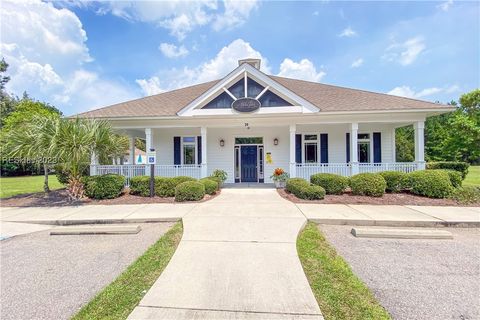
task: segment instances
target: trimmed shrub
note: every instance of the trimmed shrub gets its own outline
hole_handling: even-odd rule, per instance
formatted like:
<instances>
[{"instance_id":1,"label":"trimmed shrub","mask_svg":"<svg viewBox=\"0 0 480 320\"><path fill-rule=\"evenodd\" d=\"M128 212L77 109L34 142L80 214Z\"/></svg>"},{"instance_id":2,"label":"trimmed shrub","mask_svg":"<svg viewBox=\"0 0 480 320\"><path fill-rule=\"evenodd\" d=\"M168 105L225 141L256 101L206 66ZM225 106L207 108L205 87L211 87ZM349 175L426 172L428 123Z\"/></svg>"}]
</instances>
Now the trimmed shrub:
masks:
<instances>
[{"instance_id":1,"label":"trimmed shrub","mask_svg":"<svg viewBox=\"0 0 480 320\"><path fill-rule=\"evenodd\" d=\"M342 194L348 186L349 181L348 178L339 175L326 173L319 173L311 176L310 178L310 182L315 185L320 186L324 188L327 194Z\"/></svg>"},{"instance_id":2,"label":"trimmed shrub","mask_svg":"<svg viewBox=\"0 0 480 320\"><path fill-rule=\"evenodd\" d=\"M464 204L479 203L480 203L480 186L467 186L463 187L457 188L453 191L452 196L452 198L457 201Z\"/></svg>"},{"instance_id":3,"label":"trimmed shrub","mask_svg":"<svg viewBox=\"0 0 480 320\"><path fill-rule=\"evenodd\" d=\"M57 179L60 183L65 185L68 184L69 180L69 175L67 171L65 170L64 170L63 166L59 165L56 165L54 168L56 177Z\"/></svg>"},{"instance_id":4,"label":"trimmed shrub","mask_svg":"<svg viewBox=\"0 0 480 320\"><path fill-rule=\"evenodd\" d=\"M172 178L174 181L176 186L181 183L189 181L197 181L197 179L187 176L177 176Z\"/></svg>"},{"instance_id":5,"label":"trimmed shrub","mask_svg":"<svg viewBox=\"0 0 480 320\"><path fill-rule=\"evenodd\" d=\"M324 188L320 186L310 184L307 180L299 178L292 178L287 180L286 185L286 190L301 199L312 200L316 200L323 199L326 193Z\"/></svg>"},{"instance_id":6,"label":"trimmed shrub","mask_svg":"<svg viewBox=\"0 0 480 320\"><path fill-rule=\"evenodd\" d=\"M221 188L223 184L223 180L219 177L215 176L210 176L204 179L208 179L216 182L218 186L217 189L220 190L220 188Z\"/></svg>"},{"instance_id":7,"label":"trimmed shrub","mask_svg":"<svg viewBox=\"0 0 480 320\"><path fill-rule=\"evenodd\" d=\"M199 180L202 184L204 184L205 189L205 193L210 195L214 195L218 189L218 182L210 179L208 178L204 178Z\"/></svg>"},{"instance_id":8,"label":"trimmed shrub","mask_svg":"<svg viewBox=\"0 0 480 320\"><path fill-rule=\"evenodd\" d=\"M450 181L453 187L456 188L461 187L462 185L462 176L460 172L453 170L437 170L446 172L449 176Z\"/></svg>"},{"instance_id":9,"label":"trimmed shrub","mask_svg":"<svg viewBox=\"0 0 480 320\"><path fill-rule=\"evenodd\" d=\"M130 194L143 196L147 198L150 194L150 177L148 176L136 176L131 178L130 179L130 183L129 187L130 191Z\"/></svg>"},{"instance_id":10,"label":"trimmed shrub","mask_svg":"<svg viewBox=\"0 0 480 320\"><path fill-rule=\"evenodd\" d=\"M228 175L226 171L218 169L215 169L212 174L212 175L210 176L219 178L221 182L220 185L227 179Z\"/></svg>"},{"instance_id":11,"label":"trimmed shrub","mask_svg":"<svg viewBox=\"0 0 480 320\"><path fill-rule=\"evenodd\" d=\"M176 178L168 177L155 177L155 195L156 195L160 197L174 197L175 195L175 187L180 183L184 181L177 182L175 179Z\"/></svg>"},{"instance_id":12,"label":"trimmed shrub","mask_svg":"<svg viewBox=\"0 0 480 320\"><path fill-rule=\"evenodd\" d=\"M176 186L175 191L175 201L181 202L186 201L197 201L202 199L205 195L205 188L204 184L198 181L188 181L180 183Z\"/></svg>"},{"instance_id":13,"label":"trimmed shrub","mask_svg":"<svg viewBox=\"0 0 480 320\"><path fill-rule=\"evenodd\" d=\"M428 162L426 165L426 169L431 170L439 169L454 170L460 172L462 176L462 180L464 180L468 173L468 169L470 165L469 163L463 162L446 161L442 161L440 162Z\"/></svg>"},{"instance_id":14,"label":"trimmed shrub","mask_svg":"<svg viewBox=\"0 0 480 320\"><path fill-rule=\"evenodd\" d=\"M126 180L124 176L113 174L102 175L85 177L84 178L85 195L90 198L97 199L110 199L118 197L122 193L124 186Z\"/></svg>"},{"instance_id":15,"label":"trimmed shrub","mask_svg":"<svg viewBox=\"0 0 480 320\"><path fill-rule=\"evenodd\" d=\"M394 171L385 171L383 172L379 172L380 175L385 179L386 183L386 191L394 193L399 192L403 189L403 183L406 174L404 172Z\"/></svg>"},{"instance_id":16,"label":"trimmed shrub","mask_svg":"<svg viewBox=\"0 0 480 320\"><path fill-rule=\"evenodd\" d=\"M363 195L376 197L380 197L384 194L387 184L384 178L380 174L374 173L363 173L352 176L350 179L350 185L352 190L352 194L359 195Z\"/></svg>"},{"instance_id":17,"label":"trimmed shrub","mask_svg":"<svg viewBox=\"0 0 480 320\"><path fill-rule=\"evenodd\" d=\"M453 188L452 183L451 185L449 174L443 170L421 170L408 173L406 176L405 183L410 189L412 193L432 198L445 198L452 194Z\"/></svg>"}]
</instances>

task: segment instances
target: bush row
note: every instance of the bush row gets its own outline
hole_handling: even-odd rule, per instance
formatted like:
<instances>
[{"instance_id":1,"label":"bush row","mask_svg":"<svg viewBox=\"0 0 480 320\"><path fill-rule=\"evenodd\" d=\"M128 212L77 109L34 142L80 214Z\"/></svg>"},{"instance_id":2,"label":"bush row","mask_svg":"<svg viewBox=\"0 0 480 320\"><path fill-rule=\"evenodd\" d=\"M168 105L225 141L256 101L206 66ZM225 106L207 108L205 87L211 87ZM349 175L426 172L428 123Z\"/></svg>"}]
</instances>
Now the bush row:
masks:
<instances>
[{"instance_id":1,"label":"bush row","mask_svg":"<svg viewBox=\"0 0 480 320\"><path fill-rule=\"evenodd\" d=\"M317 174L311 176L311 183L323 187L327 194L342 194L349 185L353 194L381 197L385 191L394 193L409 190L414 194L435 198L445 198L453 195L454 191L462 186L462 174L455 170L431 169L427 170L416 171L406 174L402 172L388 171L377 173L364 173L353 176L349 179L338 175L321 173ZM470 195L473 191L467 188L468 197L472 197Z\"/></svg>"},{"instance_id":2,"label":"bush row","mask_svg":"<svg viewBox=\"0 0 480 320\"><path fill-rule=\"evenodd\" d=\"M175 201L196 201L203 198L205 194L214 195L219 189L221 184L221 180L215 177L210 177L199 180L185 176L181 176L177 177L154 177L154 185L155 195L161 197L175 197ZM138 176L130 179L130 193L136 195L148 197L150 193L150 177L146 176ZM200 184L202 187L198 188Z\"/></svg>"},{"instance_id":3,"label":"bush row","mask_svg":"<svg viewBox=\"0 0 480 320\"><path fill-rule=\"evenodd\" d=\"M310 183L304 179L298 178L292 178L286 181L286 190L301 199L312 200L316 200L323 199L326 193L324 188Z\"/></svg>"},{"instance_id":4,"label":"bush row","mask_svg":"<svg viewBox=\"0 0 480 320\"><path fill-rule=\"evenodd\" d=\"M461 173L462 180L464 180L468 173L469 163L463 162L446 161L442 162L428 162L426 165L426 169L431 170L443 169L448 170L453 170Z\"/></svg>"}]
</instances>

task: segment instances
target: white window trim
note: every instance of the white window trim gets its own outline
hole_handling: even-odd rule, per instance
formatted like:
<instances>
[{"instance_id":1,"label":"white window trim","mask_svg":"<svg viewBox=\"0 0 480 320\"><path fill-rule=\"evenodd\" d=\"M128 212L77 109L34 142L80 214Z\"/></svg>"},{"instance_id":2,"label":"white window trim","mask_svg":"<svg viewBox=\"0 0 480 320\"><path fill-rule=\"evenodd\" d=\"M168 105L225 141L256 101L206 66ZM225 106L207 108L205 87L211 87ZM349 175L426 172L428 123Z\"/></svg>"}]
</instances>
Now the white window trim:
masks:
<instances>
[{"instance_id":1,"label":"white window trim","mask_svg":"<svg viewBox=\"0 0 480 320\"><path fill-rule=\"evenodd\" d=\"M363 162L366 163L373 163L373 155L374 157L373 150L373 131L367 131L369 132L363 131L359 131L357 137L357 155L358 163L361 163L359 154L360 150L359 146L360 142L367 142L368 140L369 146L369 162ZM358 135L360 135L361 134L367 134L369 135L369 139L358 139ZM377 131L380 132L382 131Z\"/></svg>"},{"instance_id":2,"label":"white window trim","mask_svg":"<svg viewBox=\"0 0 480 320\"><path fill-rule=\"evenodd\" d=\"M198 165L198 145L197 147L198 140L197 136L193 135L183 135L185 136L180 136L181 140L181 165ZM185 156L184 145L194 145L194 159L195 163L193 164L185 164ZM183 138L191 138L193 137L194 138L194 142L190 142L184 143Z\"/></svg>"}]
</instances>

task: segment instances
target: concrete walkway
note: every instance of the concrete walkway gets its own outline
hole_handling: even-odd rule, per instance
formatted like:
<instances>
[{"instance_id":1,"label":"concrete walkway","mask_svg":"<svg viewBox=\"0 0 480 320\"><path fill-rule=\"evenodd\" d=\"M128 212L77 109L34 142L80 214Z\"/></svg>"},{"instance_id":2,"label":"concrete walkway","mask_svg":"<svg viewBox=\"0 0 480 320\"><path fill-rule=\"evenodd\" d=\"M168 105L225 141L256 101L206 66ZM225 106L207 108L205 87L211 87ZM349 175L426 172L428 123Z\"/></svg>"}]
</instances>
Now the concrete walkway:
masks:
<instances>
[{"instance_id":1,"label":"concrete walkway","mask_svg":"<svg viewBox=\"0 0 480 320\"><path fill-rule=\"evenodd\" d=\"M323 319L317 303L314 297L297 256L296 247L296 236L307 220L293 203L281 198L274 189L225 189L220 196L208 202L199 204L183 217L184 235L172 259L162 274L129 317L129 319L306 319Z\"/></svg>"}]
</instances>

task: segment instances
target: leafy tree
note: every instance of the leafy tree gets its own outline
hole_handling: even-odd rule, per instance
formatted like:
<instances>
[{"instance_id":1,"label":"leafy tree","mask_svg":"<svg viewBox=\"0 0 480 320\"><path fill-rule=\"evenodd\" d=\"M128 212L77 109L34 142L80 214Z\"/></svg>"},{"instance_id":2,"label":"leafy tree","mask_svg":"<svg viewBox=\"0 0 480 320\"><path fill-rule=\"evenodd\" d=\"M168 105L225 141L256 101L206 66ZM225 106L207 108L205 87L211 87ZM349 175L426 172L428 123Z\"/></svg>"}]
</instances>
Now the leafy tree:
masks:
<instances>
[{"instance_id":1,"label":"leafy tree","mask_svg":"<svg viewBox=\"0 0 480 320\"><path fill-rule=\"evenodd\" d=\"M5 90L5 85L10 79L10 77L5 75L5 73L8 69L8 65L3 58L0 62L0 130L3 126L4 120L10 113L14 111L16 104L18 103L18 99L9 95Z\"/></svg>"},{"instance_id":2,"label":"leafy tree","mask_svg":"<svg viewBox=\"0 0 480 320\"><path fill-rule=\"evenodd\" d=\"M414 131L413 126L409 126L403 127L396 129L395 139L396 141L396 161L401 162L410 162L414 161Z\"/></svg>"},{"instance_id":3,"label":"leafy tree","mask_svg":"<svg viewBox=\"0 0 480 320\"><path fill-rule=\"evenodd\" d=\"M29 122L17 127L14 127L5 134L5 147L11 157L17 157L43 165L44 173L44 192L47 193L50 191L48 183L48 166L54 162L55 150L51 147L52 139L55 135L60 120L59 115L54 113L42 116L35 115Z\"/></svg>"},{"instance_id":4,"label":"leafy tree","mask_svg":"<svg viewBox=\"0 0 480 320\"><path fill-rule=\"evenodd\" d=\"M139 139L141 138L136 138L135 143L135 147L145 152L146 151L146 147L145 140Z\"/></svg>"},{"instance_id":5,"label":"leafy tree","mask_svg":"<svg viewBox=\"0 0 480 320\"><path fill-rule=\"evenodd\" d=\"M27 96L18 102L14 109L4 120L4 125L2 131L7 131L30 122L34 117L39 116L62 115L61 111L47 103L32 100Z\"/></svg>"}]
</instances>

